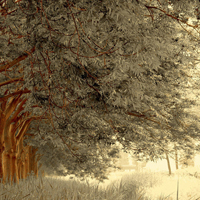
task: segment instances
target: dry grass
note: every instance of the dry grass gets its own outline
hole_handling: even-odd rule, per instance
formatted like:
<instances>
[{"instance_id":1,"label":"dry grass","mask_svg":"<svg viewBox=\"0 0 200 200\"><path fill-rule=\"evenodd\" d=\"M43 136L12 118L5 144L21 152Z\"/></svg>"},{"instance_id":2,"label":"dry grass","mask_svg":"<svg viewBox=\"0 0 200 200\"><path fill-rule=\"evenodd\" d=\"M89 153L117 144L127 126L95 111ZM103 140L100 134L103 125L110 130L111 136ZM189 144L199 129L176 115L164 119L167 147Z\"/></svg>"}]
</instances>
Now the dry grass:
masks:
<instances>
[{"instance_id":1,"label":"dry grass","mask_svg":"<svg viewBox=\"0 0 200 200\"><path fill-rule=\"evenodd\" d=\"M147 172L143 173L132 173L128 175L124 175L118 185L115 185L116 181L104 188L99 187L99 185L94 186L90 185L88 181L84 182L85 183L75 180L69 180L57 179L49 177L44 177L40 176L37 180L35 177L31 176L24 180L20 180L19 185L15 184L12 186L8 183L4 185L0 183L0 200L45 200L155 200L173 200L177 199L177 179L176 175L168 176L167 173L158 173ZM185 182L183 177L187 178L186 183L190 184L191 187L192 183L197 186L200 185L200 179L191 176L196 173L190 173L185 172L186 174L180 171L179 174L179 200L197 200L200 196L200 191L195 190L191 190L190 194L185 192L185 191L180 184L184 185ZM171 184L173 191L170 191L167 184Z\"/></svg>"}]
</instances>

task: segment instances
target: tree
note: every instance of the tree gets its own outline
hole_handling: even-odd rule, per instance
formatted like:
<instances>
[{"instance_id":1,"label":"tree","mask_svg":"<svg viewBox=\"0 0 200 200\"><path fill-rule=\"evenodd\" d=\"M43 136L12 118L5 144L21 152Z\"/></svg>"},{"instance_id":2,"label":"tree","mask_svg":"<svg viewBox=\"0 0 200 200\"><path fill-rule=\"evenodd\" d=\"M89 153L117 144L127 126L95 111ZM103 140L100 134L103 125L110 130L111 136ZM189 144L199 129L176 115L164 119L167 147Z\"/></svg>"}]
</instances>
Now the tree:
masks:
<instances>
[{"instance_id":1,"label":"tree","mask_svg":"<svg viewBox=\"0 0 200 200\"><path fill-rule=\"evenodd\" d=\"M46 152L47 157L52 160L52 162L54 165L53 167L51 164L51 162L48 162L48 164L46 164L46 160L44 162L48 168L47 170L49 171L49 168L52 167L51 171L55 168L55 163L58 169L61 164L61 159L60 162L54 162L56 161L55 157L62 158L62 162L64 162L63 155L64 155L64 151L62 156L57 156L61 153L61 148L59 148L59 153L57 150L57 155L51 150L50 154L47 154L46 150L47 150L45 145L45 148L42 148L42 152ZM102 167L102 165L100 162L99 164L99 159L95 158L94 153L92 159L91 158L88 163L84 160L85 158L85 156L82 156L82 163L84 161L86 166L89 164L89 166L93 168L92 170L94 170L95 167L98 168L98 173L102 174L102 170L101 168L106 168L104 167ZM115 148L110 148L107 154L112 157L114 155L119 151ZM110 159L105 157L105 153L101 154L103 155L103 165L105 166L108 161L110 161ZM22 174L22 178L26 178L26 174L24 170L23 172L19 172L19 174ZM77 170L77 167L73 167L71 165L71 170L76 171L80 171L80 169ZM4 99L9 99L7 98L11 96L9 95L5 96L4 94ZM20 91L20 95L23 94L23 91L19 89L18 90ZM61 171L60 174L56 173L59 175L63 175L63 171ZM23 144L27 147L29 147L28 144L28 143ZM78 150L77 146L76 148L72 148L72 150ZM75 166L78 164L75 161L73 162ZM17 94L16 90L13 94ZM71 163L71 161L68 157L68 162L70 161ZM7 174L4 173L4 178ZM32 134L27 134L32 136L34 135ZM20 167L21 169L21 164L17 167ZM82 173L81 171L81 176L83 176ZM4 84L7 86L8 86L8 84ZM92 162L91 165L89 162ZM8 83L12 83L12 81ZM30 166L34 166L33 164ZM18 155L17 151L16 154ZM50 160L47 159L47 160L48 161ZM107 169L108 166L106 166ZM70 173L70 172L71 171L67 172ZM4 118L3 116L2 119ZM30 120L29 118L28 120ZM2 123L1 125L3 125ZM21 141L23 141L22 139ZM52 159L53 156L53 160ZM31 160L33 160L32 158ZM20 109L21 111L21 108ZM41 163L40 164L41 166ZM5 170L4 171L5 173Z\"/></svg>"},{"instance_id":2,"label":"tree","mask_svg":"<svg viewBox=\"0 0 200 200\"><path fill-rule=\"evenodd\" d=\"M185 20L175 15L168 10L169 2L165 1L128 1L124 2L111 0L97 1L93 2L89 1L48 1L39 2L34 0L28 2L23 0L17 3L9 0L1 4L2 13L0 29L3 33L1 47L5 49L0 55L5 61L8 56L12 60L24 55L25 51L29 56L19 62L24 66L23 75L23 89L28 89L32 93L25 94L28 100L24 111L30 111L34 114L49 117L48 123L41 123L37 133L30 129L30 133L35 134L35 138L27 141L32 145L39 147L42 151L42 146L47 144L47 138L51 139L51 145L58 146L51 151L64 150L63 154L67 160L63 163L70 173L75 173L80 176L92 173L97 178L104 177L105 170L109 163L107 155L117 157L116 149L110 152L105 147L107 143L115 143L119 141L123 146L125 151L130 151L132 143L137 146L137 151L143 151L147 158L155 159L163 156L165 141L171 133L174 116L171 111L174 104L179 104L180 97L178 89L178 81L185 81L190 79L185 71L189 69L187 65L192 58L182 55L186 47L191 47L195 42L190 45L183 41L172 43L175 35L181 31L176 28L174 21L187 25ZM78 149L78 153L70 147L71 142ZM96 161L92 160L104 155L105 159ZM72 160L67 157L71 152L73 156ZM39 107L31 107L36 103ZM92 162L95 170L91 169ZM33 122L30 127L36 126ZM100 165L103 169L98 169ZM98 166L93 163L97 162Z\"/></svg>"},{"instance_id":3,"label":"tree","mask_svg":"<svg viewBox=\"0 0 200 200\"><path fill-rule=\"evenodd\" d=\"M174 102L170 105L173 118L170 125L174 129L170 129L170 139L165 141L167 144L171 141L176 143L178 141L179 145L178 150L182 149L186 152L186 157L191 158L193 149L196 148L191 139L191 138L195 138L195 140L199 140L199 136L198 131L199 133L198 117L194 117L194 113L190 113L185 112L186 108L189 112L189 107L191 110L191 105L199 105L196 101L197 98L189 97L188 92L193 93L196 86L198 88L199 83L198 79L198 67L195 62L195 57L197 52L194 47L195 43L190 46L185 45L195 39L198 41L197 35L195 31L197 27L194 25L198 25L198 21L194 21L194 13L190 14L193 12L196 5L197 4L193 5L193 2L186 1L184 5L184 9L187 8L187 13L181 13L182 15L180 17L180 10L178 11L174 9L170 13L176 14L178 23L177 24L182 28L177 31L178 34L174 35L173 43L180 43L182 47L177 55L182 54L185 56L184 60L181 59L177 61L187 70L180 71L181 78L179 78L174 86L178 87L178 92L175 97L179 99L179 102ZM168 157L168 154L173 154L174 158L174 151L176 151L176 144L174 149L170 151L165 155ZM192 18L192 25L187 23L189 18L188 17ZM189 79L183 79L183 73L188 77L192 77ZM183 61L188 60L188 57L190 61L183 65ZM179 22L184 21L184 17L187 22L186 24ZM151 9L159 9L155 7L151 7ZM195 92L195 95L198 96L198 92ZM166 101L166 99L162 98L162 101ZM179 5L176 4L177 7L181 6L181 4ZM138 155L139 158L144 156ZM192 6L192 9L188 9L188 8ZM190 34L191 37L188 37L188 34ZM187 49L187 52L182 50ZM135 152L135 154L140 153L140 152ZM163 146L161 150L163 153ZM182 103L179 103L181 99ZM148 148L144 148L147 150L148 152ZM170 14L169 12L166 14ZM190 30L193 29L193 31ZM178 170L178 164L177 167ZM169 171L170 174L170 168Z\"/></svg>"},{"instance_id":4,"label":"tree","mask_svg":"<svg viewBox=\"0 0 200 200\"><path fill-rule=\"evenodd\" d=\"M44 161L46 162L44 162L48 168L47 170L49 171L50 167L52 168L50 173L52 173L52 171L55 167L55 164L57 164L56 166L58 169L61 164L60 162L55 162L55 157L61 158L61 156L55 155L55 153L51 151L48 155L47 152L48 154L46 147L47 146L46 144L45 148L41 148L41 151L46 153L47 156L43 158L43 160L48 157L49 158ZM92 165L97 165L98 169L99 168L101 169L97 172L99 173L103 173L101 172L104 167L100 166L102 165L97 158L95 159L94 153L92 159L87 159L91 162L93 162L88 166L92 167ZM119 151L113 148L109 148L111 149L107 152L106 152L108 155L112 157L114 155ZM104 166L110 159L109 159L105 157L105 153L103 153L103 162L102 162ZM51 164L47 163L48 159L52 159L53 156L53 162L54 166L50 165ZM12 81L6 81L6 84L4 85L8 86L8 84L10 84L14 82ZM79 169L77 170L77 167L72 167L70 168L74 170L72 171L80 171ZM9 99L7 98L11 96L12 95L8 95L3 97L5 99ZM58 150L56 151L58 155L61 151L61 149L60 147L58 152ZM57 175L64 175L63 172L59 172L61 173L57 173ZM74 148L71 149L73 150L78 150L78 148L76 147ZM25 93L21 90L18 90L22 93L21 94ZM71 162L71 161L68 157L68 162L72 163ZM26 146L28 146L28 143L23 144ZM77 165L77 161L75 162L74 160L74 164ZM17 92L15 92L12 94L17 94ZM62 155L62 162L64 161ZM86 159L82 156L82 159ZM85 164L88 164L86 161L85 162ZM32 135L34 134L30 134L28 135ZM108 167L107 165L106 169ZM70 173L70 172L71 171L67 172ZM17 81L17 78L16 79ZM64 155L64 152L63 153Z\"/></svg>"},{"instance_id":5,"label":"tree","mask_svg":"<svg viewBox=\"0 0 200 200\"><path fill-rule=\"evenodd\" d=\"M16 97L12 97L8 104L7 100L2 103L0 109L0 125L1 123L0 132L0 178L3 178L3 183L5 183L6 179L11 180L11 183L15 182L19 182L19 176L26 178L28 173L30 173L32 169L38 177L38 171L37 160L35 160L35 152L38 150L36 149L33 150L31 146L27 145L24 148L23 143L23 138L30 123L34 118L34 117L27 119L26 118L29 113L27 112L19 116L18 115L23 109L23 105L26 101L26 99L20 99L22 93ZM19 107L16 109L17 105Z\"/></svg>"}]
</instances>

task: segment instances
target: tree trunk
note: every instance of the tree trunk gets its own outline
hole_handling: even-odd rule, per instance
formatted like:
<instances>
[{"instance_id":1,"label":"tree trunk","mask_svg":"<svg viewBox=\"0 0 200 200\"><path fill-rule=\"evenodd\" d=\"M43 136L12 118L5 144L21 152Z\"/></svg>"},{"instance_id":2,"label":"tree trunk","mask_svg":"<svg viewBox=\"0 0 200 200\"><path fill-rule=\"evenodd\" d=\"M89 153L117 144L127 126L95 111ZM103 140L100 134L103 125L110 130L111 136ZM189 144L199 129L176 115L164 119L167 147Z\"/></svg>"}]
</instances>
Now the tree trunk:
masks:
<instances>
[{"instance_id":1,"label":"tree trunk","mask_svg":"<svg viewBox=\"0 0 200 200\"><path fill-rule=\"evenodd\" d=\"M9 153L5 151L4 151L2 155L2 159L3 171L3 183L6 183L6 179L8 179L9 182L10 178L10 166L11 166Z\"/></svg>"},{"instance_id":2,"label":"tree trunk","mask_svg":"<svg viewBox=\"0 0 200 200\"><path fill-rule=\"evenodd\" d=\"M36 176L37 178L38 176L37 166L36 151L39 149L37 148L31 148L31 171L33 171Z\"/></svg>"},{"instance_id":3,"label":"tree trunk","mask_svg":"<svg viewBox=\"0 0 200 200\"><path fill-rule=\"evenodd\" d=\"M6 122L5 115L3 112L5 108L6 104L6 102L4 102L1 104L0 111L0 179L4 178L3 177L3 170L2 161L3 163L2 159L2 155L5 148L4 137L4 127Z\"/></svg>"},{"instance_id":4,"label":"tree trunk","mask_svg":"<svg viewBox=\"0 0 200 200\"><path fill-rule=\"evenodd\" d=\"M26 146L25 149L25 153L24 151L25 155L25 177L27 178L29 171L30 167L29 166L29 158L30 160L29 156L30 158L29 151L30 146Z\"/></svg>"},{"instance_id":5,"label":"tree trunk","mask_svg":"<svg viewBox=\"0 0 200 200\"><path fill-rule=\"evenodd\" d=\"M0 150L0 179L4 178L3 177L3 172L2 159L3 150L1 148Z\"/></svg>"},{"instance_id":6,"label":"tree trunk","mask_svg":"<svg viewBox=\"0 0 200 200\"><path fill-rule=\"evenodd\" d=\"M11 183L14 183L12 182L17 183L15 182L19 183L18 169L17 162L16 153L14 153L10 155L10 163L12 163L11 166L11 170L10 168L11 172L10 171L11 174Z\"/></svg>"},{"instance_id":7,"label":"tree trunk","mask_svg":"<svg viewBox=\"0 0 200 200\"><path fill-rule=\"evenodd\" d=\"M22 179L25 179L26 174L25 176L25 170L26 166L25 168L25 163L26 162L22 161L22 168L21 169Z\"/></svg>"},{"instance_id":8,"label":"tree trunk","mask_svg":"<svg viewBox=\"0 0 200 200\"><path fill-rule=\"evenodd\" d=\"M178 153L175 142L174 144L175 154L175 158L176 170L178 170Z\"/></svg>"},{"instance_id":9,"label":"tree trunk","mask_svg":"<svg viewBox=\"0 0 200 200\"><path fill-rule=\"evenodd\" d=\"M6 115L6 123L3 128L3 137L5 145L5 150L4 150L2 159L3 161L3 180L5 184L6 179L11 180L11 184L14 181L19 181L18 172L17 160L18 156L22 160L22 164L24 163L21 168L21 172L22 178L25 178L26 167L25 164L25 156L24 152L21 151L24 150L23 145L23 138L29 126L29 125L33 118L27 119L26 121L26 117L30 114L27 112L22 115L25 115L25 119L21 118L17 119L17 117L19 113L22 109L22 105L26 102L25 98L22 102L20 106L19 103L22 99L19 99L21 95L17 96L19 97L12 98L5 110ZM23 158L22 156L20 157L20 152L24 153L23 154ZM12 112L14 111L17 106L18 105L19 105L17 109L14 113ZM14 114L10 118L8 117L12 114L13 113ZM18 131L16 136L16 134L17 128L18 126Z\"/></svg>"},{"instance_id":10,"label":"tree trunk","mask_svg":"<svg viewBox=\"0 0 200 200\"><path fill-rule=\"evenodd\" d=\"M4 93L4 97L0 98L1 105L0 106L0 178L3 178L3 183L5 183L7 178L11 183L15 182L19 182L19 176L24 178L27 177L27 173L29 168L29 160L28 155L24 155L24 158L22 158L21 152L23 149L23 138L28 128L30 123L33 119L37 119L37 117L30 118L25 120L28 116L29 112L24 113L19 117L17 117L19 113L23 110L23 106L28 99L20 99L21 95L31 91L22 91L20 86L20 88L16 88L15 93L5 96L8 90ZM16 59L12 62L4 66L0 67L0 72L11 67L27 57L28 54L20 57ZM16 81L16 78L11 81L7 81L3 83L0 83L0 86L9 84ZM18 129L18 133L16 134L18 125L19 125ZM22 115L25 115L25 118L22 118ZM6 101L11 97L9 102ZM30 50L33 52L35 49ZM21 145L18 144L22 141ZM20 81L22 78L20 76ZM24 166L22 165L24 161Z\"/></svg>"},{"instance_id":11,"label":"tree trunk","mask_svg":"<svg viewBox=\"0 0 200 200\"><path fill-rule=\"evenodd\" d=\"M18 158L17 164L18 168L18 174L20 180L22 177L21 170L22 166L22 162L21 159Z\"/></svg>"},{"instance_id":12,"label":"tree trunk","mask_svg":"<svg viewBox=\"0 0 200 200\"><path fill-rule=\"evenodd\" d=\"M171 175L171 168L169 159L167 151L166 153L165 151L167 163L168 165L169 175Z\"/></svg>"}]
</instances>

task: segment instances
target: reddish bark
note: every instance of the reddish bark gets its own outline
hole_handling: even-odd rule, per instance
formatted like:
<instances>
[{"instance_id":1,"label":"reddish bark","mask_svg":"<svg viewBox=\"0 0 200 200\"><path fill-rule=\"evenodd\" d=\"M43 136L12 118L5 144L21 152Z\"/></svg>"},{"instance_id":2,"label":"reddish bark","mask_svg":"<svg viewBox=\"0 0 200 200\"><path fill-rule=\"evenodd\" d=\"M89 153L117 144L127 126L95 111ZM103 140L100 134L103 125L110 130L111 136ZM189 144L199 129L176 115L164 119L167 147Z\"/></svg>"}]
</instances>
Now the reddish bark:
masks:
<instances>
[{"instance_id":1,"label":"reddish bark","mask_svg":"<svg viewBox=\"0 0 200 200\"><path fill-rule=\"evenodd\" d=\"M19 183L19 178L26 178L28 174L33 170L37 177L38 175L37 160L35 154L38 149L37 148L31 151L30 152L31 147L29 146L23 147L23 139L29 127L30 123L33 119L37 119L37 117L32 117L28 118L30 113L28 112L23 113L22 115L18 117L18 114L23 110L23 106L28 99L19 99L22 95L21 93L15 97L12 97L8 104L6 100L1 104L1 108L0 112L1 118L0 138L1 146L1 161L0 166L1 172L0 170L1 178L3 175L3 183L5 183L7 178L12 183ZM17 131L17 136L16 134Z\"/></svg>"}]
</instances>

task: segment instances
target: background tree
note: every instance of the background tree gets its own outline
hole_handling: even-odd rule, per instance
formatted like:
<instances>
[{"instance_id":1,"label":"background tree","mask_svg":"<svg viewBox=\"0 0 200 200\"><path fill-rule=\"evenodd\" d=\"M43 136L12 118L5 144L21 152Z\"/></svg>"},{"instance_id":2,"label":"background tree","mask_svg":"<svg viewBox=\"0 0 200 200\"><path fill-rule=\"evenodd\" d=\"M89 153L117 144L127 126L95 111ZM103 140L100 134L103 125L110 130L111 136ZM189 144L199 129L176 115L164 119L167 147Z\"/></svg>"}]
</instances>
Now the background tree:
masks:
<instances>
[{"instance_id":1,"label":"background tree","mask_svg":"<svg viewBox=\"0 0 200 200\"><path fill-rule=\"evenodd\" d=\"M194 96L194 86L199 84L198 77L198 65L196 65L195 60L197 60L195 57L197 52L193 45L187 46L191 43L190 40L199 39L195 37L197 32L195 25L199 23L196 21L194 21L195 16L194 13L190 14L195 10L187 8L193 8L200 3L196 2L198 4L192 4L187 2L187 6L184 5L184 12L186 7L186 12L182 13L179 15L181 11L172 9L173 4L170 4L170 12L168 9L168 15L176 13L176 19L174 25L178 29L177 33L173 35L172 42L174 44L178 44L177 47L181 47L179 53L174 55L179 59L178 61L179 67L181 67L179 78L174 82L173 86L178 89L178 93L175 93L175 96L172 97L173 101L167 105L171 108L173 119L170 126L174 128L166 131L170 133L170 135L164 131L163 135L170 136L170 140L165 140L166 145L173 141L178 141L177 145L178 145L177 149L183 149L186 154L186 157L191 158L193 149L198 147L193 144L191 138L195 138L195 140L199 140L199 136L198 132L199 130L198 117L194 117L194 113L190 113L185 112L186 107L188 111L191 110L191 106L194 105L198 106L199 103L196 101L199 94L195 92ZM190 16L190 23L193 25L182 23L180 22L184 22L184 18L188 20ZM166 68L170 63L172 67L173 66L177 66L171 62L169 63L163 62ZM174 158L174 149L169 152L168 150L169 155ZM162 98L162 102L166 102L166 98ZM184 55L183 60L179 55ZM160 9L161 13L165 13L162 9ZM153 7L153 9L160 10L156 7ZM134 154L138 154L142 151L139 151ZM193 98L189 95L193 93ZM142 155L138 156L138 157L142 158ZM191 79L186 78L191 76ZM162 20L162 15L158 15L161 17ZM163 156L165 159L165 154ZM163 148L160 150L163 151ZM177 62L174 63L177 64ZM148 150L148 148L145 149Z\"/></svg>"},{"instance_id":2,"label":"background tree","mask_svg":"<svg viewBox=\"0 0 200 200\"><path fill-rule=\"evenodd\" d=\"M119 141L124 147L125 151L130 150L131 144L136 145L139 151L145 152L145 158L158 159L163 151L160 144L168 137L163 130L174 128L168 124L173 123L174 118L170 107L179 102L178 77L181 81L190 79L184 71L188 69L187 63L192 59L181 54L184 50L182 46L184 41L180 43L171 43L178 31L174 21L187 24L184 20L171 14L168 7L169 3L165 1L148 1L142 2L138 1L96 1L92 3L88 1L66 1L44 1L40 2L33 0L28 2L23 0L17 3L10 1L1 4L2 13L0 29L6 34L1 35L3 51L0 55L4 60L8 57L12 60L17 57L23 55L25 50L30 52L28 59L21 60L20 65L25 66L23 72L23 89L26 88L32 92L26 95L28 99L25 111L30 110L35 114L49 117L48 124L41 123L35 138L30 141L32 145L42 148L48 141L44 139L49 137L53 144L67 153L72 153L70 146L73 142L78 144L78 153L81 155L79 159L75 154L73 160L79 160L79 165L84 170L82 175L93 173L96 178L100 175L92 171L89 166L94 162L88 152L93 152L99 157L100 150L108 143ZM71 172L71 160L67 159L64 165ZM101 155L109 154L106 147ZM39 107L32 108L32 104L38 104ZM185 68L180 64L184 60ZM184 44L190 48L191 44ZM115 158L118 154L112 154ZM168 131L169 135L173 133ZM116 139L112 139L115 135ZM104 173L105 165L102 174Z\"/></svg>"}]
</instances>

